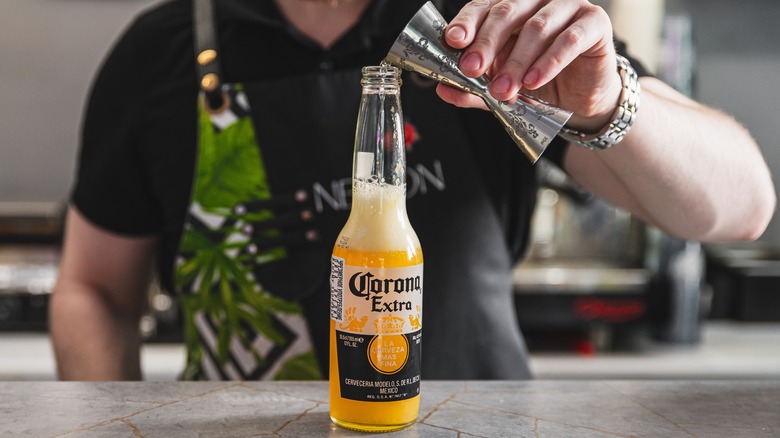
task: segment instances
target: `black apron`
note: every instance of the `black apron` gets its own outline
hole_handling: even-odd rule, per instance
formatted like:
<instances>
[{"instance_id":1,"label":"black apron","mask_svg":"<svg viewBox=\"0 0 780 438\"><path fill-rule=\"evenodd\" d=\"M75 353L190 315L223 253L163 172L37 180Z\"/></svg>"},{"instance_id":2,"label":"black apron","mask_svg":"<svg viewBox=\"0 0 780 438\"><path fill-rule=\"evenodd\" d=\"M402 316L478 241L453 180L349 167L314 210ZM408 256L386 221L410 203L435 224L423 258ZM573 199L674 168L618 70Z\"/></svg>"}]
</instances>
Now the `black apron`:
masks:
<instances>
[{"instance_id":1,"label":"black apron","mask_svg":"<svg viewBox=\"0 0 780 438\"><path fill-rule=\"evenodd\" d=\"M348 70L242 84L223 84L213 93L201 92L198 155L191 205L187 216L175 276L184 309L188 362L184 377L234 380L319 378L327 374L329 313L328 268L333 244L348 215L351 196L351 170L356 118L360 97L360 71ZM410 220L420 238L425 257L423 378L529 378L525 347L517 327L511 292L512 259L493 206L482 182L457 109L437 99L432 81L405 73L402 100L407 136L407 206ZM220 71L217 61L208 69L201 69L201 75ZM196 26L214 21L201 17Z\"/></svg>"}]
</instances>

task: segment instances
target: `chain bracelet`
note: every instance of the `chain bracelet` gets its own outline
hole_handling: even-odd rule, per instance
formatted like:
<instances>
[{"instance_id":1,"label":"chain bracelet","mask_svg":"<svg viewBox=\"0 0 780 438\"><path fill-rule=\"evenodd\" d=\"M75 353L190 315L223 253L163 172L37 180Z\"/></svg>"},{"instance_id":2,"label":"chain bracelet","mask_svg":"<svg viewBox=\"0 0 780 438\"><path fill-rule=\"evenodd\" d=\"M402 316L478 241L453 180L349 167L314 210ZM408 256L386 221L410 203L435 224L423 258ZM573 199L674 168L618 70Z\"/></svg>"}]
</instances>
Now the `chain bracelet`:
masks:
<instances>
[{"instance_id":1,"label":"chain bracelet","mask_svg":"<svg viewBox=\"0 0 780 438\"><path fill-rule=\"evenodd\" d=\"M622 89L619 103L615 111L612 121L600 132L596 134L586 134L574 129L564 127L559 135L565 139L574 142L591 149L607 149L620 142L631 127L635 120L640 101L639 97L640 87L637 73L625 57L617 55L618 70L622 81Z\"/></svg>"}]
</instances>

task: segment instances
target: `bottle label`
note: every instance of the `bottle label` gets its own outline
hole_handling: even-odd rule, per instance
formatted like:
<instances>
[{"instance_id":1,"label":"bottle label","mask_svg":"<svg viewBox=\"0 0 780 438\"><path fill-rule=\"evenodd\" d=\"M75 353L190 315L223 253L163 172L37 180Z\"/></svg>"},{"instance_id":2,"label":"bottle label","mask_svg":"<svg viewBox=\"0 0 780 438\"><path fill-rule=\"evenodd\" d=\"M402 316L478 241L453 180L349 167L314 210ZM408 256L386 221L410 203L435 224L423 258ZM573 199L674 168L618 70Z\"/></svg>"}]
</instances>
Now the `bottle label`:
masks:
<instances>
[{"instance_id":1,"label":"bottle label","mask_svg":"<svg viewBox=\"0 0 780 438\"><path fill-rule=\"evenodd\" d=\"M331 279L331 317L336 323L336 344L341 394L343 398L362 401L395 401L411 398L419 394L421 346L422 308L422 286L423 264L398 268L370 268L345 264L344 259L333 256L332 260Z\"/></svg>"}]
</instances>

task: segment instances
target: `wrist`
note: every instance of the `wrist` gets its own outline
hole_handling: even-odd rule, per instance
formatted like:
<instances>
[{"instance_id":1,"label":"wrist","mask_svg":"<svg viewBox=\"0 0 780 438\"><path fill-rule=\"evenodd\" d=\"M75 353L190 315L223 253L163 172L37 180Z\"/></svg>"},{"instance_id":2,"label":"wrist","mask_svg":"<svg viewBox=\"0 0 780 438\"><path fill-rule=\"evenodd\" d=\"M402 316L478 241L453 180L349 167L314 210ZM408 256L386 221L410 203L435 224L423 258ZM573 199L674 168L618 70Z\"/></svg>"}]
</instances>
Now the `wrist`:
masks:
<instances>
[{"instance_id":1,"label":"wrist","mask_svg":"<svg viewBox=\"0 0 780 438\"><path fill-rule=\"evenodd\" d=\"M623 84L619 72L616 68L613 73L613 79L610 83L607 94L598 105L594 105L595 108L589 113L574 114L570 120L566 123L566 127L573 129L590 136L594 136L603 131L614 118L616 109L620 105L622 94Z\"/></svg>"},{"instance_id":2,"label":"wrist","mask_svg":"<svg viewBox=\"0 0 780 438\"><path fill-rule=\"evenodd\" d=\"M633 124L639 105L639 99L640 87L637 75L627 59L617 54L618 70L621 82L620 94L616 106L613 106L611 111L607 113L603 112L597 116L589 117L587 122L583 122L579 125L568 125L564 127L559 135L564 138L588 148L599 149L606 149L620 142L624 137Z\"/></svg>"}]
</instances>

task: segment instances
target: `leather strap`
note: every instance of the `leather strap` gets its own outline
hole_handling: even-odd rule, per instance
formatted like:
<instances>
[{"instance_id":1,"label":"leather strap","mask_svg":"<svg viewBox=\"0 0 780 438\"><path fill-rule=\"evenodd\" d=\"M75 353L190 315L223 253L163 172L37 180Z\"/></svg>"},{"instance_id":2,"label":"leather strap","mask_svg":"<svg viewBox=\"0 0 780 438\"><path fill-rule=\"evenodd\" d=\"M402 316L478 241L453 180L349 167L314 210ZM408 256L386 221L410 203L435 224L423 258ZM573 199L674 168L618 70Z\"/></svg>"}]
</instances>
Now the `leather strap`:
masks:
<instances>
[{"instance_id":1,"label":"leather strap","mask_svg":"<svg viewBox=\"0 0 780 438\"><path fill-rule=\"evenodd\" d=\"M221 72L217 47L216 24L213 0L193 0L193 28L196 66L198 71L199 87L204 92L206 101L209 107L213 109L222 107L224 101Z\"/></svg>"}]
</instances>

